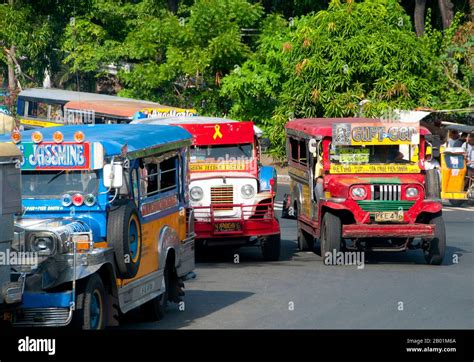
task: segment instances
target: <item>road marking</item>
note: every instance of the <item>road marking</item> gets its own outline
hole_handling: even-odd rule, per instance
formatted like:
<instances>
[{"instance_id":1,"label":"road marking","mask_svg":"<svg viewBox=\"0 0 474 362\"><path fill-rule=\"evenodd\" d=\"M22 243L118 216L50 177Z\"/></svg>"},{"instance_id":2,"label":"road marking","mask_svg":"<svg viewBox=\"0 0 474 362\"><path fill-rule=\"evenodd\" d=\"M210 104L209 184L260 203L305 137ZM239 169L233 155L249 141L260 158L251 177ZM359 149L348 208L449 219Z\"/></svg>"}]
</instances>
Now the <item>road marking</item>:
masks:
<instances>
[{"instance_id":1,"label":"road marking","mask_svg":"<svg viewBox=\"0 0 474 362\"><path fill-rule=\"evenodd\" d=\"M459 211L470 212L474 212L474 208L470 207L462 208L464 207L443 207L443 211Z\"/></svg>"}]
</instances>

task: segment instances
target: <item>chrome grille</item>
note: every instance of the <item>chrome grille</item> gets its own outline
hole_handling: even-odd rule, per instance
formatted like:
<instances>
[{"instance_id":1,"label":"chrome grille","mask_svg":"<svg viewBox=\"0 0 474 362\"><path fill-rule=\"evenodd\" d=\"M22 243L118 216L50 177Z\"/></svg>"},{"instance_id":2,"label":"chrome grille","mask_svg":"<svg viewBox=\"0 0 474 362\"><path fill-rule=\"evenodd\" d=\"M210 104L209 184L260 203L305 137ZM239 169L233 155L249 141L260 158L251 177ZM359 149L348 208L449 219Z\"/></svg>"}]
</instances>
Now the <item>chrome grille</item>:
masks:
<instances>
[{"instance_id":1,"label":"chrome grille","mask_svg":"<svg viewBox=\"0 0 474 362\"><path fill-rule=\"evenodd\" d=\"M231 185L229 186L217 186L211 187L211 205L216 206L224 204L233 204L234 202L233 191L233 186ZM220 210L232 210L232 207L219 207Z\"/></svg>"},{"instance_id":2,"label":"chrome grille","mask_svg":"<svg viewBox=\"0 0 474 362\"><path fill-rule=\"evenodd\" d=\"M17 312L15 322L14 320L14 325L21 326L65 326L70 323L71 317L71 312L69 308L39 308L35 309L25 309Z\"/></svg>"},{"instance_id":3,"label":"chrome grille","mask_svg":"<svg viewBox=\"0 0 474 362\"><path fill-rule=\"evenodd\" d=\"M371 200L397 201L401 200L401 185L382 184L384 185L371 185Z\"/></svg>"}]
</instances>

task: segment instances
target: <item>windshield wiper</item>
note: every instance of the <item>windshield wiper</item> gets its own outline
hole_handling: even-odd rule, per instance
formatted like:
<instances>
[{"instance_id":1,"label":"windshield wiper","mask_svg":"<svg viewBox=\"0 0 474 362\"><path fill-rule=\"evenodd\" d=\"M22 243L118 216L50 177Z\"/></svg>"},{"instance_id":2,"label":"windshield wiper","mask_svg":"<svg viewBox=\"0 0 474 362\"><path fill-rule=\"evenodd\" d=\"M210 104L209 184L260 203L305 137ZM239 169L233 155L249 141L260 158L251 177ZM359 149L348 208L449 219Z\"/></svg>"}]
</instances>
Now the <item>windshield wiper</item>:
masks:
<instances>
[{"instance_id":1,"label":"windshield wiper","mask_svg":"<svg viewBox=\"0 0 474 362\"><path fill-rule=\"evenodd\" d=\"M63 173L66 171L63 170L61 171L52 177L47 183L48 184L49 184L55 180L57 178Z\"/></svg>"}]
</instances>

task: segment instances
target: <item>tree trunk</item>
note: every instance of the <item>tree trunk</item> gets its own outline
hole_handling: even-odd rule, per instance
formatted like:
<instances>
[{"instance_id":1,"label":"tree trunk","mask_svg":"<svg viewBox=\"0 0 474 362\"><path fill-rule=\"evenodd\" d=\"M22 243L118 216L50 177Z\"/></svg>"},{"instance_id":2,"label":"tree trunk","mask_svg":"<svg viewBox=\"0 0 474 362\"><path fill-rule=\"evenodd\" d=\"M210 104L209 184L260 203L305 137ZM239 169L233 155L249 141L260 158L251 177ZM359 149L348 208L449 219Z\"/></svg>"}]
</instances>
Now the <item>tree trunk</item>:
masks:
<instances>
[{"instance_id":1,"label":"tree trunk","mask_svg":"<svg viewBox=\"0 0 474 362\"><path fill-rule=\"evenodd\" d=\"M178 9L179 1L180 0L168 0L168 8L171 12L176 13Z\"/></svg>"},{"instance_id":2,"label":"tree trunk","mask_svg":"<svg viewBox=\"0 0 474 362\"><path fill-rule=\"evenodd\" d=\"M452 1L450 0L438 0L439 7L442 19L443 29L444 29L448 28L451 24L454 16L453 5Z\"/></svg>"},{"instance_id":3,"label":"tree trunk","mask_svg":"<svg viewBox=\"0 0 474 362\"><path fill-rule=\"evenodd\" d=\"M471 0L469 1L470 5L470 20L473 21L474 21L474 0Z\"/></svg>"},{"instance_id":4,"label":"tree trunk","mask_svg":"<svg viewBox=\"0 0 474 362\"><path fill-rule=\"evenodd\" d=\"M415 5L414 15L414 19L416 35L419 37L423 35L424 34L425 22L425 14L426 4L427 0L416 0Z\"/></svg>"},{"instance_id":5,"label":"tree trunk","mask_svg":"<svg viewBox=\"0 0 474 362\"><path fill-rule=\"evenodd\" d=\"M11 46L8 53L7 52L8 72L8 87L11 95L12 94L13 94L16 89L17 82L16 81L15 70L15 66L13 58L15 55L16 48L13 44L13 46Z\"/></svg>"}]
</instances>

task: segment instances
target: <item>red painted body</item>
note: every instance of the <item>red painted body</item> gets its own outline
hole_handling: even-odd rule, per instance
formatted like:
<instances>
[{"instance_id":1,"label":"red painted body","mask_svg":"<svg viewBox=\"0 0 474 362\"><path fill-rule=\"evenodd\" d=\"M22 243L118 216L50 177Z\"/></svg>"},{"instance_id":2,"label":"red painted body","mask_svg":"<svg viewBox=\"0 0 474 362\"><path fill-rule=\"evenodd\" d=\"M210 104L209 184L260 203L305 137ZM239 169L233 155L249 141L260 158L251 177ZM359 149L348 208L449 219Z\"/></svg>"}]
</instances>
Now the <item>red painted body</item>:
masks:
<instances>
[{"instance_id":1,"label":"red painted body","mask_svg":"<svg viewBox=\"0 0 474 362\"><path fill-rule=\"evenodd\" d=\"M197 235L197 239L226 238L237 238L257 236L264 236L278 234L280 233L280 228L274 214L273 203L263 203L258 205L260 209L256 210L255 205L246 206L240 205L223 205L207 207L194 207L196 217L199 219L199 212L206 211L206 214L211 208L211 218L206 221L195 221L195 231ZM215 216L215 211L228 206L242 208L242 217L238 218L223 218ZM215 225L219 223L238 223L240 231L217 231Z\"/></svg>"},{"instance_id":2,"label":"red painted body","mask_svg":"<svg viewBox=\"0 0 474 362\"><path fill-rule=\"evenodd\" d=\"M254 143L255 139L255 135L253 122L230 122L228 123L220 122L213 124L212 123L206 124L198 124L176 123L180 126L185 129L193 135L193 144L198 146L217 145L233 145L249 143Z\"/></svg>"},{"instance_id":3,"label":"red painted body","mask_svg":"<svg viewBox=\"0 0 474 362\"><path fill-rule=\"evenodd\" d=\"M209 206L193 207L195 214L195 231L197 240L220 238L239 239L256 236L266 236L280 233L279 225L274 214L273 203L275 194L272 188L272 192L267 192L257 200L258 205L224 204L213 204ZM193 135L193 145L200 146L254 144L253 155L252 159L240 164L240 169L212 171L206 170L193 170L191 165L190 177L192 181L220 178L224 176L229 180L235 178L244 179L242 178L259 179L258 146L253 122L225 122L221 120L219 122L202 124L180 123L175 124L184 128ZM228 208L241 208L241 218L228 218L217 215L216 210ZM223 223L230 223L237 224L239 230L233 231L217 231L216 226ZM204 218L203 215L210 216L210 218Z\"/></svg>"},{"instance_id":4,"label":"red painted body","mask_svg":"<svg viewBox=\"0 0 474 362\"><path fill-rule=\"evenodd\" d=\"M419 165L420 173L398 174L330 174L329 149L332 137L333 124L341 122L346 123L377 122L373 119L346 118L344 119L306 119L290 121L285 128L307 139L315 137L322 141L323 157L323 173L325 197L320 200L317 211L317 218L303 213L298 215L298 226L316 237L320 239L321 222L326 212L331 211L344 220L342 227L342 237L355 239L374 238L429 238L434 236L435 228L432 224L423 223L423 216L427 214L437 214L442 212L441 200L425 199L425 180L423 159L425 148L424 136L430 132L421 126L420 130ZM371 187L375 185L393 184L401 186L401 202L413 201L413 205L403 212L403 221L386 223L374 221L373 212L364 210L350 194L351 187L361 186L366 189L367 195L364 200L372 202L371 197ZM409 187L414 187L418 189L419 195L412 199L407 199L405 191ZM308 171L306 167L289 162L293 167L301 171ZM382 202L387 200L376 200Z\"/></svg>"}]
</instances>

